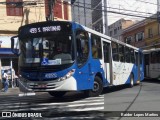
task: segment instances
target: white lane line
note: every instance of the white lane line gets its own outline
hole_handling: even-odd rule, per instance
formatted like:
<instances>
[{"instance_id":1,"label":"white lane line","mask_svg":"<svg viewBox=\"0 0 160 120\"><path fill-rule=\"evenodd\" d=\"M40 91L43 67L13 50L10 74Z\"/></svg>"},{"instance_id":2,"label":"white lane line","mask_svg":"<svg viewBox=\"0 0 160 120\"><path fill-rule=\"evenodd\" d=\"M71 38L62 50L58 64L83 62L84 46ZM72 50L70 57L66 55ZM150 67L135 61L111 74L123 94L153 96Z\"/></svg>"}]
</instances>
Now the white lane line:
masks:
<instances>
[{"instance_id":1,"label":"white lane line","mask_svg":"<svg viewBox=\"0 0 160 120\"><path fill-rule=\"evenodd\" d=\"M32 96L37 94L35 93L22 93L18 95L20 96L18 97L27 96Z\"/></svg>"},{"instance_id":2,"label":"white lane line","mask_svg":"<svg viewBox=\"0 0 160 120\"><path fill-rule=\"evenodd\" d=\"M99 97L94 97L84 98L87 99L95 99L100 98L104 98L104 96L97 96Z\"/></svg>"},{"instance_id":3,"label":"white lane line","mask_svg":"<svg viewBox=\"0 0 160 120\"><path fill-rule=\"evenodd\" d=\"M40 110L53 109L51 108L56 109L65 109L66 107L67 111L71 109L68 108L74 109L72 108L76 106L57 106L59 107L55 106L57 107L53 106L47 106L49 107L44 107L36 108L32 107L34 108L20 108L16 110L9 110L7 111L17 111L17 110L20 111L34 110ZM87 105L88 104L80 105L79 106L83 106L81 107L85 106L86 109L88 107L91 106L93 107L92 110L95 110L96 107L94 106L97 105L101 106L102 105L103 107L104 110L104 103L102 102L103 103L98 103ZM75 109L76 109L76 108L75 107ZM83 111L83 108L82 109ZM91 108L90 107L90 109L91 109ZM77 105L77 106L78 106L78 105ZM102 107L101 107L101 108L102 108Z\"/></svg>"},{"instance_id":4,"label":"white lane line","mask_svg":"<svg viewBox=\"0 0 160 120\"><path fill-rule=\"evenodd\" d=\"M70 104L77 105L78 104L85 103L85 105L88 105L90 103L99 102L103 103L102 102L104 103L104 99L102 99L98 100L86 101L80 100L82 101L77 101L62 103L45 103L35 104L27 105L27 103L16 103L19 105L10 106L12 105L6 106L1 106L1 109L8 108L19 108L22 107L20 108L25 107L31 107L42 106L46 106L59 105L63 105L64 106Z\"/></svg>"},{"instance_id":5,"label":"white lane line","mask_svg":"<svg viewBox=\"0 0 160 120\"><path fill-rule=\"evenodd\" d=\"M62 103L46 103L36 104L39 105L55 105L64 104L62 105L67 104L77 103L75 104L80 103L86 103L97 102L101 102L99 101L104 102L104 99L99 99L101 100L93 100L89 101L83 100L70 102Z\"/></svg>"},{"instance_id":6,"label":"white lane line","mask_svg":"<svg viewBox=\"0 0 160 120\"><path fill-rule=\"evenodd\" d=\"M3 106L7 105L7 108L9 106L19 104L17 105L22 104L24 104L25 105L29 103L24 103L18 102L20 103L1 103L3 104L0 103L1 106Z\"/></svg>"},{"instance_id":7,"label":"white lane line","mask_svg":"<svg viewBox=\"0 0 160 120\"><path fill-rule=\"evenodd\" d=\"M94 108L90 108L78 109L74 108L76 109L70 109L67 111L84 111L97 110L101 110L105 108L103 107L92 107Z\"/></svg>"},{"instance_id":8,"label":"white lane line","mask_svg":"<svg viewBox=\"0 0 160 120\"><path fill-rule=\"evenodd\" d=\"M96 118L94 117L87 117L83 116L85 117L78 116L80 117L75 117L70 116L66 117L55 117L51 119L54 120L76 120L74 119L78 120L85 119L90 119L91 120Z\"/></svg>"},{"instance_id":9,"label":"white lane line","mask_svg":"<svg viewBox=\"0 0 160 120\"><path fill-rule=\"evenodd\" d=\"M86 104L80 104L68 105L68 107L72 107L83 106L96 105L102 105L103 104L104 106L104 103L89 103L91 104L88 103Z\"/></svg>"}]
</instances>

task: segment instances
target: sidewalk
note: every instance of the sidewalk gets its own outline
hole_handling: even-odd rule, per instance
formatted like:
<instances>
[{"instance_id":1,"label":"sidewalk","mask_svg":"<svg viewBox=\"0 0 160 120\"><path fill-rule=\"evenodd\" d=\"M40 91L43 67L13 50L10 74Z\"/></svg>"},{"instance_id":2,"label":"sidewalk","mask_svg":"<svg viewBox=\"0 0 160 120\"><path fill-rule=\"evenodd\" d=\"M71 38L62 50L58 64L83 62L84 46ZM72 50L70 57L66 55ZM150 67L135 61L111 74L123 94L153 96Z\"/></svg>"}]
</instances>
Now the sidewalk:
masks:
<instances>
[{"instance_id":1,"label":"sidewalk","mask_svg":"<svg viewBox=\"0 0 160 120\"><path fill-rule=\"evenodd\" d=\"M18 87L13 87L15 88L9 88L7 92L2 92L0 89L0 96L3 95L17 95L23 92L20 92Z\"/></svg>"}]
</instances>

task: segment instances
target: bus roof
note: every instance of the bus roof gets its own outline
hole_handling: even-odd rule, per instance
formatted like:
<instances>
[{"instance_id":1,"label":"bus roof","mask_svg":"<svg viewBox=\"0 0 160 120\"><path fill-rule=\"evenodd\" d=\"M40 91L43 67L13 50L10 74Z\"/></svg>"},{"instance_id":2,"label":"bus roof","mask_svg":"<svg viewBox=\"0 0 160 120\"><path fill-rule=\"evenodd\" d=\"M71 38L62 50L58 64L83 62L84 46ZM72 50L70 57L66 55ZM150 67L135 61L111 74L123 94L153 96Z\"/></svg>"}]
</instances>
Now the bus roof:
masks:
<instances>
[{"instance_id":1,"label":"bus roof","mask_svg":"<svg viewBox=\"0 0 160 120\"><path fill-rule=\"evenodd\" d=\"M137 50L139 50L139 48L133 46L125 43L119 40L106 35L96 31L84 26L79 24L79 23L74 22L74 23L79 25L82 26L85 30L89 32L97 35L102 37L103 38L107 39L107 40L115 42L123 45L134 49Z\"/></svg>"},{"instance_id":2,"label":"bus roof","mask_svg":"<svg viewBox=\"0 0 160 120\"><path fill-rule=\"evenodd\" d=\"M84 26L79 24L80 23L69 21L41 21L43 22L38 22L25 25L20 27L19 30L24 28L27 27L31 27L33 24L33 26L36 25L40 24L38 25L42 24L55 22L58 23L69 23L80 26L85 30L89 32L97 35L102 37L103 38L108 40L111 41L121 44L128 47L132 48L136 50L139 50L139 48L137 48L131 45L125 43L117 39L111 37L103 34L99 32L96 31Z\"/></svg>"},{"instance_id":3,"label":"bus roof","mask_svg":"<svg viewBox=\"0 0 160 120\"><path fill-rule=\"evenodd\" d=\"M143 50L143 53L148 53L156 51L160 51L160 48L151 48L153 49Z\"/></svg>"}]
</instances>

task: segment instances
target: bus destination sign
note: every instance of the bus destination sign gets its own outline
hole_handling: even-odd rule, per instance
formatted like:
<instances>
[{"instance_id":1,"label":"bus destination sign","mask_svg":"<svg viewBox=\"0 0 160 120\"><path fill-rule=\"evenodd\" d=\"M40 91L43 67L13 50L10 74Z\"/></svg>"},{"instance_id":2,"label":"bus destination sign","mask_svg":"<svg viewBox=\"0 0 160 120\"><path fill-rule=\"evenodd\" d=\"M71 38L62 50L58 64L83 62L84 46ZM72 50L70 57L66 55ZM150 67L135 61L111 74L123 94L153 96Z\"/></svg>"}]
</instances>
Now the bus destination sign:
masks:
<instances>
[{"instance_id":1,"label":"bus destination sign","mask_svg":"<svg viewBox=\"0 0 160 120\"><path fill-rule=\"evenodd\" d=\"M31 28L30 28L29 32L32 34L37 33L41 33L44 32L42 33L48 32L52 32L61 31L61 26L46 26L45 27Z\"/></svg>"},{"instance_id":2,"label":"bus destination sign","mask_svg":"<svg viewBox=\"0 0 160 120\"><path fill-rule=\"evenodd\" d=\"M72 27L71 23L67 22L59 22L56 21L52 22L43 22L30 24L23 26L19 29L19 37L22 38L29 38L42 37L58 34L70 34L72 31Z\"/></svg>"}]
</instances>

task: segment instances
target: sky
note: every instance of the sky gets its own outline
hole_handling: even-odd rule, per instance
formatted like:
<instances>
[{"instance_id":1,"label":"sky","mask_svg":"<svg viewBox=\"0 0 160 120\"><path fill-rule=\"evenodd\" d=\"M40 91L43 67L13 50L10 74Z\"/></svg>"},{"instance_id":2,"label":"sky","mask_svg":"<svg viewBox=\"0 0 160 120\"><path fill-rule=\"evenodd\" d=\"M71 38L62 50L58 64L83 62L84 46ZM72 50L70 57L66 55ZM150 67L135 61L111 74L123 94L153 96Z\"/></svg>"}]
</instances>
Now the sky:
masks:
<instances>
[{"instance_id":1,"label":"sky","mask_svg":"<svg viewBox=\"0 0 160 120\"><path fill-rule=\"evenodd\" d=\"M127 14L140 15L138 16L148 17L157 12L157 0L107 0L107 6L109 7L108 10L109 11L115 11ZM123 15L110 13L108 12L108 25L112 24L113 23L119 19L121 18L135 20L141 20L144 18L138 17L134 17ZM136 12L131 12L134 11Z\"/></svg>"}]
</instances>

